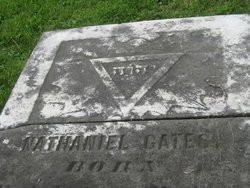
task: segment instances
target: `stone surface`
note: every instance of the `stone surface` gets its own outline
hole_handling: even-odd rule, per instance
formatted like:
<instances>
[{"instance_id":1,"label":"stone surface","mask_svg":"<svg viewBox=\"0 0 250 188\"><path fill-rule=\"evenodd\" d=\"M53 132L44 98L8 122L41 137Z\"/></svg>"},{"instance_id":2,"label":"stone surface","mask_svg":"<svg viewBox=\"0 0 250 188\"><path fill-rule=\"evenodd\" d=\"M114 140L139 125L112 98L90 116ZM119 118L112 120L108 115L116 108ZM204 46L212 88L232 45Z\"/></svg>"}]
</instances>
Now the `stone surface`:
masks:
<instances>
[{"instance_id":1,"label":"stone surface","mask_svg":"<svg viewBox=\"0 0 250 188\"><path fill-rule=\"evenodd\" d=\"M6 186L30 188L51 187L70 188L74 187L79 188L190 188L223 188L234 187L247 188L250 184L250 120L246 118L221 118L217 119L181 120L140 121L86 124L59 124L22 127L1 132L0 141L1 145L0 150L0 183Z\"/></svg>"},{"instance_id":2,"label":"stone surface","mask_svg":"<svg viewBox=\"0 0 250 188\"><path fill-rule=\"evenodd\" d=\"M249 56L250 46L250 15L221 16L149 21L116 25L107 25L49 32L45 33L31 55L0 117L0 188L14 187L37 188L44 187L65 188L69 187L100 188L110 188L114 187L129 188L221 188L250 187L250 60Z\"/></svg>"}]
</instances>

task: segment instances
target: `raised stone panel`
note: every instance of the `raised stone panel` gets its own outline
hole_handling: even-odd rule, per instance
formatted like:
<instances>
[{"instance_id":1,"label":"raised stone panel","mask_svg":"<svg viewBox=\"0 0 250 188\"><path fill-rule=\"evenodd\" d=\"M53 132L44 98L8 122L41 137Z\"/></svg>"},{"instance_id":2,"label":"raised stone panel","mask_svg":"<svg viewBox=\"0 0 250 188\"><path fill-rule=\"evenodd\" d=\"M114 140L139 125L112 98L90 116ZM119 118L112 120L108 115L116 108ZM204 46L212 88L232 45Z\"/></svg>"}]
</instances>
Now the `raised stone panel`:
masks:
<instances>
[{"instance_id":1,"label":"raised stone panel","mask_svg":"<svg viewBox=\"0 0 250 188\"><path fill-rule=\"evenodd\" d=\"M12 187L39 188L47 187L60 188L74 187L79 188L225 188L250 187L250 63L249 59L250 43L250 23L249 15L220 16L148 21L115 25L96 26L48 32L44 33L42 37L27 63L0 117L0 188Z\"/></svg>"}]
</instances>

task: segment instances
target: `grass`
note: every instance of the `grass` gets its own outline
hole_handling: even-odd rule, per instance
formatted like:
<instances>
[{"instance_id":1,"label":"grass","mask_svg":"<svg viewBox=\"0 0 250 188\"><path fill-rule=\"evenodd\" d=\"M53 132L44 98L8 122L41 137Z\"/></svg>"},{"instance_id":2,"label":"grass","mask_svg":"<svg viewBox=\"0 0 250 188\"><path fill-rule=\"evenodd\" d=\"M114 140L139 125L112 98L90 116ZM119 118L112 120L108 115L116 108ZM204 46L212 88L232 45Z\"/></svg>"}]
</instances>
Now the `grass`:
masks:
<instances>
[{"instance_id":1,"label":"grass","mask_svg":"<svg viewBox=\"0 0 250 188\"><path fill-rule=\"evenodd\" d=\"M25 63L36 44L39 38L43 32L52 30L103 24L114 23L119 23L146 20L196 16L201 16L227 14L250 13L250 6L248 0L73 0L0 0L0 112L3 107Z\"/></svg>"}]
</instances>

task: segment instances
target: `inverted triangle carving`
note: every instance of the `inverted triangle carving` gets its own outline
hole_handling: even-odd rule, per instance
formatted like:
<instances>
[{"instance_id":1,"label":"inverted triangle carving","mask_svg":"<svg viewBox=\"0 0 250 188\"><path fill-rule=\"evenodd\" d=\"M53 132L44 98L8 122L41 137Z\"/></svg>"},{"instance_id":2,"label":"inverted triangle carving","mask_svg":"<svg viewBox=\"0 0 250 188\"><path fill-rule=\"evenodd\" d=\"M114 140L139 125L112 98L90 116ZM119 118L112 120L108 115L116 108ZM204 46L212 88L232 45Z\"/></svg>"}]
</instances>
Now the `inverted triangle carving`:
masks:
<instances>
[{"instance_id":1,"label":"inverted triangle carving","mask_svg":"<svg viewBox=\"0 0 250 188\"><path fill-rule=\"evenodd\" d=\"M168 53L166 54L160 54L144 55L128 56L120 57L104 58L90 59L90 60L94 67L96 71L99 75L105 85L109 90L111 95L112 96L119 106L124 116L127 116L130 111L136 104L153 86L158 80L162 78L164 74L168 72L171 68L179 59L182 55L182 53ZM154 61L160 61L160 66L143 84L131 97L126 99L124 95L120 92L119 88L117 87L115 83L112 79L110 75L106 70L103 65L105 63L129 62L134 61L134 62L139 61L146 61L144 60L149 61L148 60L152 61L152 64L154 64Z\"/></svg>"}]
</instances>

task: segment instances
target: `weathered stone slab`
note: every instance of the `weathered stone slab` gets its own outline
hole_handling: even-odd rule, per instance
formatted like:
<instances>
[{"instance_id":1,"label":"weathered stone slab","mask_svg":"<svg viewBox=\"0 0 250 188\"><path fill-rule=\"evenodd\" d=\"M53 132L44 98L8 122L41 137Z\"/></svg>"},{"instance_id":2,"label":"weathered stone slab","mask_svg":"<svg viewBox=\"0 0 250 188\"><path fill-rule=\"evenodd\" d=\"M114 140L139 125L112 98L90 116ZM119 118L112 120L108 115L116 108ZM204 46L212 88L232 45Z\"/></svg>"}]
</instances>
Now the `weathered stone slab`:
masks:
<instances>
[{"instance_id":1,"label":"weathered stone slab","mask_svg":"<svg viewBox=\"0 0 250 188\"><path fill-rule=\"evenodd\" d=\"M249 38L249 15L228 16L152 21L115 25L100 26L66 30L45 33L32 54L12 93L11 97L3 111L0 123L0 128L16 127L24 124L80 122L143 119L184 118L214 116L246 115L250 113Z\"/></svg>"},{"instance_id":2,"label":"weathered stone slab","mask_svg":"<svg viewBox=\"0 0 250 188\"><path fill-rule=\"evenodd\" d=\"M70 187L83 188L205 188L250 188L250 60L249 56L250 32L249 15L221 16L149 21L116 25L107 25L49 32L45 33L34 50L10 97L0 117L0 188L22 187L27 188L66 188Z\"/></svg>"}]
</instances>

